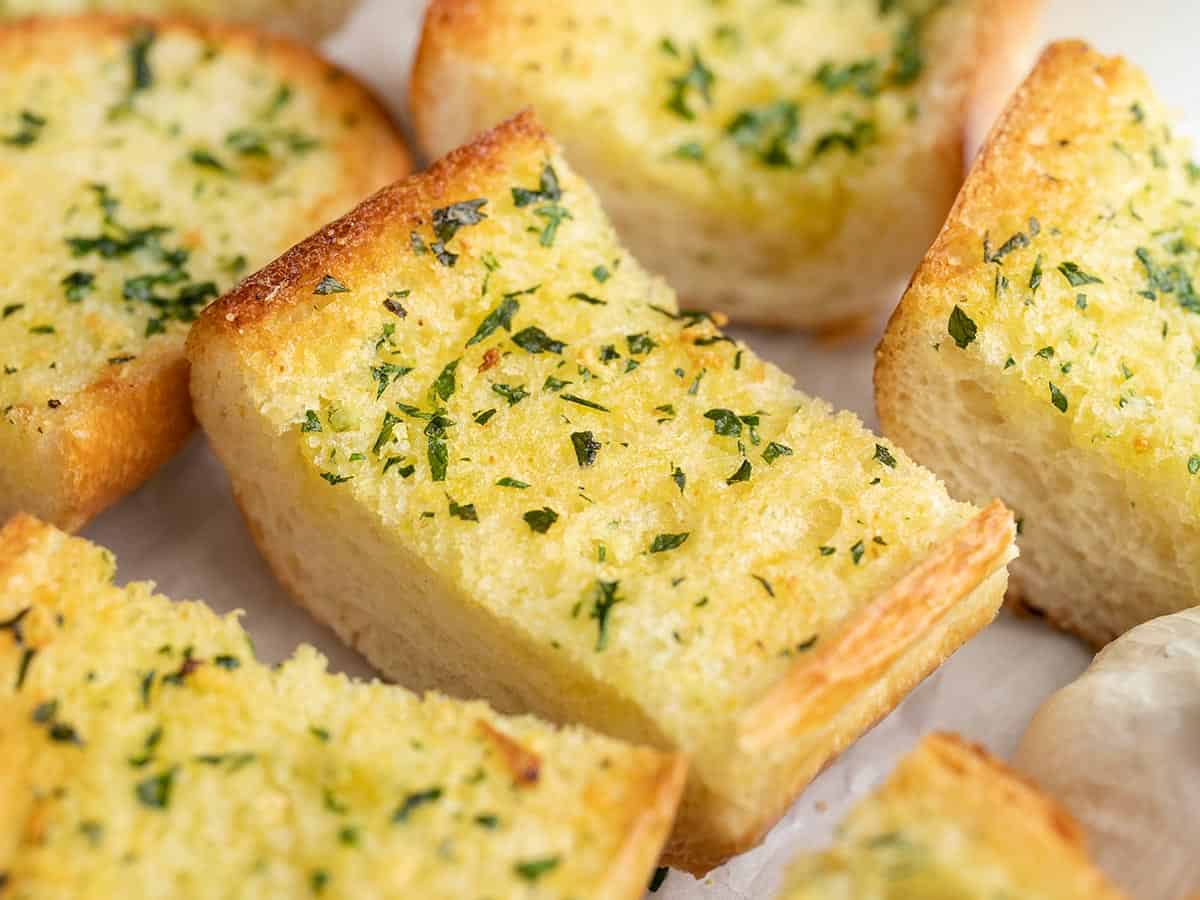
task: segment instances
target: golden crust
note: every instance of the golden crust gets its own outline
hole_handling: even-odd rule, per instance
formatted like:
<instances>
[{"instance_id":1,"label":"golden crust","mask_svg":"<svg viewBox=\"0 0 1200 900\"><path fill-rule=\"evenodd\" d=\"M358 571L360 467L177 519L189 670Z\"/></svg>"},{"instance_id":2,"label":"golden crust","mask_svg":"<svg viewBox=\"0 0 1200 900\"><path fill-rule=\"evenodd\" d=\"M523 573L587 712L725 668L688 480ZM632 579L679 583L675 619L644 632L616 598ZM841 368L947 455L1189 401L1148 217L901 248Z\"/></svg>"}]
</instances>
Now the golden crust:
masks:
<instances>
[{"instance_id":1,"label":"golden crust","mask_svg":"<svg viewBox=\"0 0 1200 900\"><path fill-rule=\"evenodd\" d=\"M644 873L659 860L659 851L666 843L675 822L677 809L687 781L688 761L682 754L659 754L662 762L659 768L647 776L641 807L629 825L625 842L612 864L606 884L606 896L614 898L638 898L644 896L647 880Z\"/></svg>"},{"instance_id":2,"label":"golden crust","mask_svg":"<svg viewBox=\"0 0 1200 900\"><path fill-rule=\"evenodd\" d=\"M924 896L920 889L936 885L956 896L1034 896L1064 900L1118 900L1123 896L1107 882L1088 856L1080 828L1062 807L980 747L951 734L934 733L924 738L917 748L902 760L885 784L856 807L840 827L834 848L825 854L802 857L780 897L784 900L826 896L825 890L836 883L844 896L886 896L890 885L903 896ZM900 860L905 864L900 886L891 879L898 874Z\"/></svg>"},{"instance_id":3,"label":"golden crust","mask_svg":"<svg viewBox=\"0 0 1200 900\"><path fill-rule=\"evenodd\" d=\"M1012 512L996 500L889 590L866 606L858 615L808 657L801 660L741 717L738 740L744 752L764 757L785 753L814 734L825 732L828 738L803 757L793 786L780 792L775 808L766 811L733 842L707 844L686 833L674 836L665 856L686 871L702 872L755 846L812 779L970 637L995 618L997 605L983 602L964 623L959 623L932 655L916 667L904 664L904 658L1009 557L1016 532ZM843 715L870 685L886 683L886 695L869 708L847 719Z\"/></svg>"},{"instance_id":4,"label":"golden crust","mask_svg":"<svg viewBox=\"0 0 1200 900\"><path fill-rule=\"evenodd\" d=\"M531 111L526 110L434 163L426 171L383 188L348 213L282 255L208 308L189 334L188 355L200 351L205 343L221 334L239 333L307 298L312 293L301 288L308 282L315 284L335 260L341 261L352 251L370 252L370 245L380 240L381 234L395 234L407 239L408 231L425 223L428 212L453 191L469 191L484 174L502 169L504 157L521 144L542 147L548 136Z\"/></svg>"},{"instance_id":5,"label":"golden crust","mask_svg":"<svg viewBox=\"0 0 1200 900\"><path fill-rule=\"evenodd\" d=\"M72 532L148 478L180 449L195 426L188 390L188 367L185 359L175 350L144 355L124 368L111 364L101 378L63 404L67 415L55 416L51 410L41 414L38 426L47 439L52 456L61 473L60 492L52 515L57 525Z\"/></svg>"},{"instance_id":6,"label":"golden crust","mask_svg":"<svg viewBox=\"0 0 1200 900\"><path fill-rule=\"evenodd\" d=\"M163 337L157 348L124 365L109 365L91 385L61 401L55 409L16 407L10 414L18 426L39 436L32 466L55 475L35 511L67 530L75 530L143 482L181 447L194 426L187 386L188 372L179 341ZM409 172L412 162L402 138L380 101L354 78L304 46L282 37L263 34L252 28L179 16L153 19L159 32L185 33L226 48L264 55L291 81L318 95L331 116L355 115L364 123L351 138L343 138L335 148L351 178L345 190L330 194L311 212L314 223L327 219L382 182ZM63 54L86 51L101 36L123 35L149 20L136 16L94 13L63 17L33 17L0 24L0 49L9 60L30 54L44 54L48 45Z\"/></svg>"},{"instance_id":7,"label":"golden crust","mask_svg":"<svg viewBox=\"0 0 1200 900\"><path fill-rule=\"evenodd\" d=\"M966 234L975 233L974 220L981 211L1006 208L1008 198L1037 192L1052 199L1059 180L1033 166L1025 157L1024 137L1049 117L1085 122L1089 119L1088 104L1098 102L1094 91L1077 90L1076 83L1089 69L1108 83L1133 74L1123 59L1102 57L1081 41L1055 42L1045 51L1029 78L1017 91L990 134L941 231L910 282L909 289L892 315L876 354L875 384L878 413L885 424L896 420L899 409L895 389L898 381L892 369L901 363L901 348L911 334L918 332L934 308L936 295L918 289L949 283L971 266L965 261L956 265L949 251Z\"/></svg>"},{"instance_id":8,"label":"golden crust","mask_svg":"<svg viewBox=\"0 0 1200 900\"><path fill-rule=\"evenodd\" d=\"M957 603L1005 561L1016 534L1012 513L996 500L947 542L935 550L915 569L845 625L839 635L828 641L809 657L795 664L786 676L744 716L739 737L743 748L751 752L766 752L773 745L791 740L829 718L847 696L875 679Z\"/></svg>"},{"instance_id":9,"label":"golden crust","mask_svg":"<svg viewBox=\"0 0 1200 900\"><path fill-rule=\"evenodd\" d=\"M945 796L952 804L966 798L979 814L990 815L996 810L1003 810L1030 832L1038 832L1046 841L1058 843L1083 857L1086 849L1083 831L1066 810L1045 794L1032 782L990 754L983 746L949 733L936 733L924 738L919 753L903 764L895 776L897 786L906 786L911 782L941 782L947 786Z\"/></svg>"}]
</instances>

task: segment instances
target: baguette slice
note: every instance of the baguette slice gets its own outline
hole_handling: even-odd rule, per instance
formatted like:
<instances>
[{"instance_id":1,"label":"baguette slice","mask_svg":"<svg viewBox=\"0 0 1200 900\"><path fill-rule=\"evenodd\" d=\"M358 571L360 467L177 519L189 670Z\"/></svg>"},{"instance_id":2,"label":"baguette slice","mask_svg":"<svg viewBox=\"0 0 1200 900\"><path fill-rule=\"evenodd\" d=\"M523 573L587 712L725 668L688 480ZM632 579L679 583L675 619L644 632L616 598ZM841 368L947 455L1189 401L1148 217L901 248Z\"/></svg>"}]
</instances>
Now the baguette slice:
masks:
<instances>
[{"instance_id":1,"label":"baguette slice","mask_svg":"<svg viewBox=\"0 0 1200 900\"><path fill-rule=\"evenodd\" d=\"M926 737L916 750L903 760L885 785L858 806L842 824L834 848L799 860L778 900L942 900L992 900L1011 897L1032 900L1119 900L1123 895L1107 882L1088 856L1080 828L1063 809L986 752L951 735L937 734Z\"/></svg>"},{"instance_id":2,"label":"baguette slice","mask_svg":"<svg viewBox=\"0 0 1200 900\"><path fill-rule=\"evenodd\" d=\"M1002 496L1023 520L1024 551L1013 578L1027 604L1098 647L1147 619L1195 605L1200 599L1200 306L1195 280L1200 270L1200 189L1186 143L1172 134L1170 119L1142 74L1123 60L1102 57L1078 42L1051 47L999 123L949 218L887 330L877 356L877 401L884 431L966 497Z\"/></svg>"},{"instance_id":3,"label":"baguette slice","mask_svg":"<svg viewBox=\"0 0 1200 900\"><path fill-rule=\"evenodd\" d=\"M339 28L358 4L358 0L218 0L3 0L0 4L0 19L37 16L73 14L97 11L138 14L152 16L186 15L209 19L252 23L266 30L316 42Z\"/></svg>"},{"instance_id":4,"label":"baguette slice","mask_svg":"<svg viewBox=\"0 0 1200 900\"><path fill-rule=\"evenodd\" d=\"M299 46L231 27L171 22L153 25L134 19L96 15L0 25L4 72L0 87L0 234L0 492L0 521L22 509L71 530L138 485L176 450L193 427L182 348L187 325L205 303L388 180L407 172L408 159L400 137L375 100L349 77Z\"/></svg>"},{"instance_id":5,"label":"baguette slice","mask_svg":"<svg viewBox=\"0 0 1200 900\"><path fill-rule=\"evenodd\" d=\"M570 162L596 187L626 244L651 270L662 273L689 304L726 311L737 321L832 331L889 307L940 226L962 180L968 109L984 120L1023 75L1024 47L1031 41L1041 0L899 0L809 0L803 3L714 3L707 0L561 0L433 0L412 78L411 101L419 138L430 155L440 155L528 103L563 142Z\"/></svg>"},{"instance_id":6,"label":"baguette slice","mask_svg":"<svg viewBox=\"0 0 1200 900\"><path fill-rule=\"evenodd\" d=\"M481 897L640 898L668 831L684 778L684 760L575 729L557 730L531 718L505 719L485 706L327 674L323 657L307 645L277 669L256 661L249 637L233 615L220 618L202 603L171 603L144 582L117 588L109 552L27 517L17 517L0 534L0 894L7 900L98 897L224 897L467 898Z\"/></svg>"},{"instance_id":7,"label":"baguette slice","mask_svg":"<svg viewBox=\"0 0 1200 900\"><path fill-rule=\"evenodd\" d=\"M856 418L801 395L787 376L717 330L704 314L678 313L673 294L621 249L593 194L528 113L437 163L426 173L386 189L264 270L205 313L188 341L197 409L265 557L296 598L398 682L489 699L503 710L528 710L690 756L693 775L668 859L698 873L755 844L815 773L996 613L1013 539L1012 518L999 504L982 513L950 499L935 478L865 431Z\"/></svg>"}]
</instances>

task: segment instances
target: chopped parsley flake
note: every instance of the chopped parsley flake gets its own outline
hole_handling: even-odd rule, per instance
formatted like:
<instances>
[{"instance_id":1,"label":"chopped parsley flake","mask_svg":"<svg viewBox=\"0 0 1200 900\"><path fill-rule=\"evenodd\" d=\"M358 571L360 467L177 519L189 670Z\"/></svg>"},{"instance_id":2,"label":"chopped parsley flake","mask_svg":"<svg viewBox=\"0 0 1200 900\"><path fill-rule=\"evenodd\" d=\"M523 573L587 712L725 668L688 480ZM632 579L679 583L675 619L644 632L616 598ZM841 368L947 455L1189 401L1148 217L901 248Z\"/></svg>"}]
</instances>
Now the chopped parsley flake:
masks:
<instances>
[{"instance_id":1,"label":"chopped parsley flake","mask_svg":"<svg viewBox=\"0 0 1200 900\"><path fill-rule=\"evenodd\" d=\"M558 514L552 509L548 507L544 507L539 510L530 510L523 515L524 520L533 532L541 534L545 534L550 528L559 518Z\"/></svg>"},{"instance_id":2,"label":"chopped parsley flake","mask_svg":"<svg viewBox=\"0 0 1200 900\"><path fill-rule=\"evenodd\" d=\"M433 787L426 790L410 793L393 813L390 821L394 824L399 824L407 821L420 808L438 801L442 796L443 792L440 787Z\"/></svg>"},{"instance_id":3,"label":"chopped parsley flake","mask_svg":"<svg viewBox=\"0 0 1200 900\"><path fill-rule=\"evenodd\" d=\"M591 409L603 412L612 412L609 408L590 400L585 399L572 394L561 394L560 398L565 401L573 403Z\"/></svg>"},{"instance_id":4,"label":"chopped parsley flake","mask_svg":"<svg viewBox=\"0 0 1200 900\"><path fill-rule=\"evenodd\" d=\"M443 402L448 401L456 391L456 370L460 361L456 359L448 363L443 369L431 387L431 395Z\"/></svg>"},{"instance_id":5,"label":"chopped parsley flake","mask_svg":"<svg viewBox=\"0 0 1200 900\"><path fill-rule=\"evenodd\" d=\"M519 208L541 202L553 203L561 199L562 193L556 172L550 164L546 162L539 177L539 187L535 190L517 187L511 189L514 204Z\"/></svg>"},{"instance_id":6,"label":"chopped parsley flake","mask_svg":"<svg viewBox=\"0 0 1200 900\"><path fill-rule=\"evenodd\" d=\"M560 858L557 856L524 861L515 863L513 868L516 875L527 882L536 882L543 876L554 870L560 863Z\"/></svg>"},{"instance_id":7,"label":"chopped parsley flake","mask_svg":"<svg viewBox=\"0 0 1200 900\"><path fill-rule=\"evenodd\" d=\"M713 73L703 62L697 51L693 48L691 63L684 73L670 80L671 91L666 106L668 110L685 119L692 120L697 117L693 107L693 98L697 98L706 105L711 105L712 99L711 91L715 80Z\"/></svg>"},{"instance_id":8,"label":"chopped parsley flake","mask_svg":"<svg viewBox=\"0 0 1200 900\"><path fill-rule=\"evenodd\" d=\"M412 367L404 367L389 363L383 363L370 369L371 378L377 383L376 400L380 399L389 386L397 380L413 371Z\"/></svg>"},{"instance_id":9,"label":"chopped parsley flake","mask_svg":"<svg viewBox=\"0 0 1200 900\"><path fill-rule=\"evenodd\" d=\"M672 466L671 478L679 489L680 493L683 493L685 489L687 480L686 474L677 466Z\"/></svg>"},{"instance_id":10,"label":"chopped parsley flake","mask_svg":"<svg viewBox=\"0 0 1200 900\"><path fill-rule=\"evenodd\" d=\"M749 460L744 459L738 469L726 479L726 483L730 485L737 483L750 481L752 473L752 465Z\"/></svg>"},{"instance_id":11,"label":"chopped parsley flake","mask_svg":"<svg viewBox=\"0 0 1200 900\"><path fill-rule=\"evenodd\" d=\"M510 406L514 406L530 394L523 385L514 387L506 384L492 384L492 391L505 398Z\"/></svg>"},{"instance_id":12,"label":"chopped parsley flake","mask_svg":"<svg viewBox=\"0 0 1200 900\"><path fill-rule=\"evenodd\" d=\"M762 455L762 457L768 465L772 465L778 459L783 456L791 456L794 452L791 448L783 444L772 441L767 446Z\"/></svg>"},{"instance_id":13,"label":"chopped parsley flake","mask_svg":"<svg viewBox=\"0 0 1200 900\"><path fill-rule=\"evenodd\" d=\"M1062 263L1058 268L1059 272L1063 275L1072 287L1076 287L1089 284L1103 284L1103 280L1082 270L1076 263L1068 261Z\"/></svg>"},{"instance_id":14,"label":"chopped parsley flake","mask_svg":"<svg viewBox=\"0 0 1200 900\"><path fill-rule=\"evenodd\" d=\"M512 319L519 309L519 302L515 299L518 294L507 294L499 305L490 312L479 325L475 333L468 341L466 346L471 346L484 340L502 326L506 331L511 331Z\"/></svg>"},{"instance_id":15,"label":"chopped parsley flake","mask_svg":"<svg viewBox=\"0 0 1200 900\"><path fill-rule=\"evenodd\" d=\"M558 230L562 222L573 218L569 210L559 204L548 204L534 210L534 215L547 220L547 223L540 232L539 239L540 244L545 247L553 246Z\"/></svg>"},{"instance_id":16,"label":"chopped parsley flake","mask_svg":"<svg viewBox=\"0 0 1200 900\"><path fill-rule=\"evenodd\" d=\"M451 517L470 522L479 522L476 509L473 503L460 505L453 498L448 498L449 510L449 514Z\"/></svg>"},{"instance_id":17,"label":"chopped parsley flake","mask_svg":"<svg viewBox=\"0 0 1200 900\"><path fill-rule=\"evenodd\" d=\"M718 408L707 411L703 416L713 421L715 433L719 435L737 437L741 435L742 431L741 419L731 410Z\"/></svg>"},{"instance_id":18,"label":"chopped parsley flake","mask_svg":"<svg viewBox=\"0 0 1200 900\"><path fill-rule=\"evenodd\" d=\"M173 768L139 782L135 787L135 793L138 800L143 806L159 809L166 809L169 805L177 769Z\"/></svg>"},{"instance_id":19,"label":"chopped parsley flake","mask_svg":"<svg viewBox=\"0 0 1200 900\"><path fill-rule=\"evenodd\" d=\"M537 326L529 326L511 337L513 342L530 354L552 353L560 354L567 345L563 342L553 339Z\"/></svg>"},{"instance_id":20,"label":"chopped parsley flake","mask_svg":"<svg viewBox=\"0 0 1200 900\"><path fill-rule=\"evenodd\" d=\"M603 448L601 443L595 440L592 431L584 431L571 433L571 440L578 463L581 468L594 465L599 451Z\"/></svg>"},{"instance_id":21,"label":"chopped parsley flake","mask_svg":"<svg viewBox=\"0 0 1200 900\"><path fill-rule=\"evenodd\" d=\"M314 290L314 295L324 295L340 293L347 293L351 291L344 283L332 275L326 274L321 279L316 286Z\"/></svg>"},{"instance_id":22,"label":"chopped parsley flake","mask_svg":"<svg viewBox=\"0 0 1200 900\"><path fill-rule=\"evenodd\" d=\"M653 540L648 551L653 554L658 553L665 552L676 549L684 544L689 539L690 532L672 534L666 533L657 535Z\"/></svg>"},{"instance_id":23,"label":"chopped parsley flake","mask_svg":"<svg viewBox=\"0 0 1200 900\"><path fill-rule=\"evenodd\" d=\"M26 148L37 142L41 135L42 129L47 125L47 119L25 108L19 113L19 128L10 134L0 137L0 143L17 148Z\"/></svg>"},{"instance_id":24,"label":"chopped parsley flake","mask_svg":"<svg viewBox=\"0 0 1200 900\"><path fill-rule=\"evenodd\" d=\"M977 327L975 322L956 304L953 308L948 324L948 332L960 349L965 349L976 340Z\"/></svg>"},{"instance_id":25,"label":"chopped parsley flake","mask_svg":"<svg viewBox=\"0 0 1200 900\"><path fill-rule=\"evenodd\" d=\"M479 198L455 203L443 208L435 209L432 214L432 226L435 235L443 245L451 240L460 228L475 225L488 218L481 210L487 203L487 199Z\"/></svg>"},{"instance_id":26,"label":"chopped parsley flake","mask_svg":"<svg viewBox=\"0 0 1200 900\"><path fill-rule=\"evenodd\" d=\"M620 582L597 580L593 588L592 601L592 608L588 616L597 622L598 632L597 639L594 648L597 653L606 649L609 635L608 630L611 613L614 607L625 599L617 595Z\"/></svg>"},{"instance_id":27,"label":"chopped parsley flake","mask_svg":"<svg viewBox=\"0 0 1200 900\"><path fill-rule=\"evenodd\" d=\"M65 292L66 299L72 303L78 303L94 289L95 275L89 272L81 271L75 271L63 278L61 282Z\"/></svg>"},{"instance_id":28,"label":"chopped parsley flake","mask_svg":"<svg viewBox=\"0 0 1200 900\"><path fill-rule=\"evenodd\" d=\"M629 335L626 339L630 355L644 355L649 353L659 345L646 333L639 333L641 334Z\"/></svg>"},{"instance_id":29,"label":"chopped parsley flake","mask_svg":"<svg viewBox=\"0 0 1200 900\"><path fill-rule=\"evenodd\" d=\"M1061 413L1067 413L1069 406L1068 400L1064 393L1052 382L1049 382L1049 389L1052 403Z\"/></svg>"}]
</instances>

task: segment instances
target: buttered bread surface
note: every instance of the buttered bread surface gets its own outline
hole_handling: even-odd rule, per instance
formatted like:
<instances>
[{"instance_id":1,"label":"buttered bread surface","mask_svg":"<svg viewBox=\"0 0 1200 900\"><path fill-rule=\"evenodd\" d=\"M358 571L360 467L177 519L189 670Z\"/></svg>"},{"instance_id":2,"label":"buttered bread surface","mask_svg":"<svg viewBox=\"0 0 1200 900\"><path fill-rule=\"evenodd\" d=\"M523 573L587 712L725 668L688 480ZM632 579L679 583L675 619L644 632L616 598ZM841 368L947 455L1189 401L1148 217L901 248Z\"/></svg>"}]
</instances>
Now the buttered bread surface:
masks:
<instances>
[{"instance_id":1,"label":"buttered bread surface","mask_svg":"<svg viewBox=\"0 0 1200 900\"><path fill-rule=\"evenodd\" d=\"M1104 57L1078 43L1053 46L1016 97L972 174L956 209L896 314L881 345L876 381L884 429L967 497L1001 495L1024 520L1027 554L1016 569L1028 603L1098 646L1145 620L1194 605L1200 589L1200 516L1200 300L1195 281L1200 268L1200 167L1143 73L1122 59Z\"/></svg>"},{"instance_id":2,"label":"buttered bread surface","mask_svg":"<svg viewBox=\"0 0 1200 900\"><path fill-rule=\"evenodd\" d=\"M181 351L185 331L203 307L248 274L388 180L407 172L407 153L385 114L356 82L298 46L233 28L92 15L0 25L5 72L0 84L0 206L6 211L0 261L6 274L0 288L0 515L26 509L72 528L145 478L182 441L191 423Z\"/></svg>"},{"instance_id":3,"label":"buttered bread surface","mask_svg":"<svg viewBox=\"0 0 1200 900\"><path fill-rule=\"evenodd\" d=\"M0 762L0 893L8 900L97 897L254 897L607 898L640 898L668 829L683 777L682 761L575 729L557 730L530 718L501 718L485 706L329 675L322 656L305 646L278 669L260 663L236 616L219 617L201 603L171 603L145 582L117 588L109 552L21 517L0 534L0 744L5 751Z\"/></svg>"},{"instance_id":4,"label":"buttered bread surface","mask_svg":"<svg viewBox=\"0 0 1200 900\"><path fill-rule=\"evenodd\" d=\"M625 241L644 264L666 277L689 303L727 311L735 319L809 328L833 326L891 301L939 226L961 180L964 123L981 70L1020 41L1031 0L1007 4L1004 27L992 27L988 0L933 0L712 3L695 0L538 3L534 0L436 1L430 5L411 84L416 132L432 154L441 154L528 104L563 142L574 165L598 190Z\"/></svg>"},{"instance_id":5,"label":"buttered bread surface","mask_svg":"<svg viewBox=\"0 0 1200 900\"><path fill-rule=\"evenodd\" d=\"M672 292L621 249L594 196L529 117L520 117L414 179L388 189L248 282L204 315L189 348L199 412L271 563L294 593L395 677L483 692L515 705L553 703L555 717L592 717L619 733L686 750L726 801L753 809L761 791L781 810L809 767L774 761L788 776L773 786L766 767L738 801L741 716L802 659L826 660L843 627L966 526L975 510L952 500L933 476L866 431L855 417L800 394L787 376L720 331L710 316L678 310ZM997 514L992 550L973 578L938 597L950 605L1003 567L1010 538ZM911 687L911 670L867 698L885 705ZM966 605L982 617L997 588L993 581ZM352 534L364 535L343 561L332 561ZM933 656L911 655L905 664L928 672ZM945 637L931 616L920 640ZM840 742L821 739L826 758ZM404 645L383 649L381 633Z\"/></svg>"}]
</instances>

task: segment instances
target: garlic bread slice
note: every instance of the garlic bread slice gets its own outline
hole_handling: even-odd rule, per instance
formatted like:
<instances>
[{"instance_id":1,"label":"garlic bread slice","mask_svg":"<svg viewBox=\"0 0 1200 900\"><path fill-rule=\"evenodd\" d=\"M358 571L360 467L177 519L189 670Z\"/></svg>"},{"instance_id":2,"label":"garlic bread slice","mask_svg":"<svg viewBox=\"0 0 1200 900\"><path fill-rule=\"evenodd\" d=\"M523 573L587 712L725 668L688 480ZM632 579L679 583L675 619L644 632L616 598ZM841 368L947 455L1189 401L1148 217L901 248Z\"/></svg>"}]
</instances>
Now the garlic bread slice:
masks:
<instances>
[{"instance_id":1,"label":"garlic bread slice","mask_svg":"<svg viewBox=\"0 0 1200 900\"><path fill-rule=\"evenodd\" d=\"M351 78L297 45L231 27L93 16L0 24L0 208L4 209L0 289L0 520L22 509L71 530L138 485L176 450L193 426L182 347L188 325L208 302L377 187L408 170L408 157L397 132L375 100Z\"/></svg>"},{"instance_id":2,"label":"garlic bread slice","mask_svg":"<svg viewBox=\"0 0 1200 900\"><path fill-rule=\"evenodd\" d=\"M531 718L502 718L481 702L468 703L326 673L324 658L307 646L277 668L258 662L236 615L220 617L200 602L171 603L143 582L117 588L109 552L24 516L0 531L0 836L0 895L9 900L98 897L227 897L422 898L453 900L486 896L631 900L641 897L668 831L684 778L684 760L573 728L559 730Z\"/></svg>"},{"instance_id":3,"label":"garlic bread slice","mask_svg":"<svg viewBox=\"0 0 1200 900\"><path fill-rule=\"evenodd\" d=\"M280 33L314 42L335 31L358 5L358 0L241 0L235 3L231 0L3 0L0 4L0 19L99 12L136 14L156 17L184 15L208 19L252 24L269 31Z\"/></svg>"},{"instance_id":4,"label":"garlic bread slice","mask_svg":"<svg viewBox=\"0 0 1200 900\"><path fill-rule=\"evenodd\" d=\"M983 513L952 500L933 476L866 431L855 417L800 394L789 377L719 330L711 316L679 310L671 290L622 250L595 197L528 113L374 198L247 281L204 314L188 341L198 413L265 556L294 596L400 683L487 698L503 710L528 710L690 756L693 774L668 859L699 873L756 843L816 772L996 613L1014 536L1011 516L998 504Z\"/></svg>"},{"instance_id":5,"label":"garlic bread slice","mask_svg":"<svg viewBox=\"0 0 1200 900\"><path fill-rule=\"evenodd\" d=\"M1002 496L1022 522L1023 552L1013 578L1026 604L1098 647L1148 619L1197 605L1200 589L1200 301L1194 282L1200 269L1200 171L1143 74L1122 59L1105 57L1076 42L1051 47L993 132L945 228L912 283L881 344L876 373L877 400L884 431L966 497Z\"/></svg>"},{"instance_id":6,"label":"garlic bread slice","mask_svg":"<svg viewBox=\"0 0 1200 900\"><path fill-rule=\"evenodd\" d=\"M950 735L935 734L925 738L878 791L858 805L840 827L833 848L822 853L808 855L796 863L778 900L990 900L1007 896L1039 900L1119 900L1123 895L1108 883L1087 854L1082 830L1062 808L982 749Z\"/></svg>"},{"instance_id":7,"label":"garlic bread slice","mask_svg":"<svg viewBox=\"0 0 1200 900\"><path fill-rule=\"evenodd\" d=\"M725 311L736 321L830 331L890 308L940 226L962 180L965 137L970 113L985 121L1022 74L1040 0L837 0L714 2L707 0L560 0L434 0L428 11L410 91L417 132L427 152L439 156L528 104L563 143L570 163L597 189L625 243L650 270L664 275L688 305Z\"/></svg>"}]
</instances>

